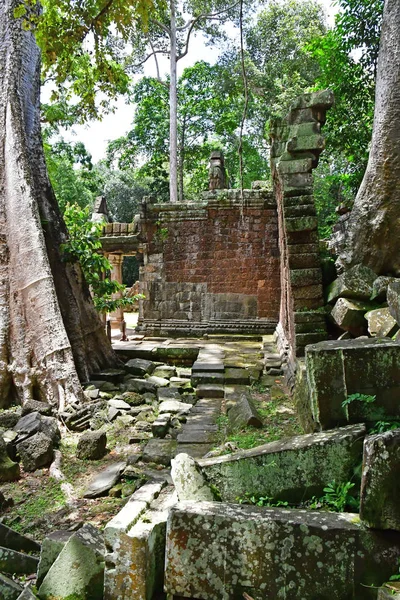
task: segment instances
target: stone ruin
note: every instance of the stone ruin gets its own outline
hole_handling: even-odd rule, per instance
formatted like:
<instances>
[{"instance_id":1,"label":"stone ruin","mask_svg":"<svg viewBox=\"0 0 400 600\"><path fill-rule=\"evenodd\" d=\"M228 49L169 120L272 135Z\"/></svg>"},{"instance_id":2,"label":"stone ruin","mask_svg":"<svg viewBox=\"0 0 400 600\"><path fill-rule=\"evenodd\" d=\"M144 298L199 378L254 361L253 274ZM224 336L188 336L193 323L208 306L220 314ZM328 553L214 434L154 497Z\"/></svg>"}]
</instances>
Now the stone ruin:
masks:
<instances>
[{"instance_id":1,"label":"stone ruin","mask_svg":"<svg viewBox=\"0 0 400 600\"><path fill-rule=\"evenodd\" d=\"M141 255L140 290L146 297L140 301L139 330L150 336L207 336L214 333L259 334L275 333L275 345L270 345L264 367L284 366L289 389L293 389L296 408L305 434L225 455L203 457L214 441L222 405L226 405L229 424L258 424L259 417L245 389L260 366L257 361L243 369L232 369L229 361L212 343L188 348L178 342L168 348L156 340L141 348L141 358L128 361L113 383L121 388L118 377L136 393L157 394L157 415L150 426L155 438L147 441L144 457L172 466L171 479L161 476L141 486L105 528L103 535L87 524L77 532L55 532L43 542L40 560L28 554L39 550L22 537L10 543L13 533L0 523L0 571L10 552L17 552L20 563L31 558L29 569L38 569L39 598L111 600L156 600L166 593L168 600L298 600L358 600L400 598L400 585L389 579L398 573L400 557L400 512L399 507L400 429L373 434L370 429L378 422L400 424L400 347L397 340L400 323L400 282L358 267L334 280L324 294L311 173L325 145L320 131L334 98L329 91L301 96L285 118L274 123L271 132L273 192L259 182L243 193L225 189L221 164L213 169L210 189L199 203L161 205L148 198L143 204L140 219L131 224L105 223L102 247L114 264L114 277L120 280L123 255ZM339 485L356 480L360 487L360 513L307 510L306 505L322 494L329 480ZM169 352L190 364L190 379L173 376L167 365L156 366L149 358L163 361ZM0 591L6 600L32 600L38 596L27 589L22 592L0 574ZM109 400L109 410L131 419L146 407L131 407L122 399ZM249 495L267 497L275 507L248 506L237 502ZM67 416L69 425L89 422L94 415L88 410ZM37 435L42 432L46 417L32 416L27 419ZM17 464L4 458L12 478L16 475ZM128 465L117 463L113 466L117 479ZM93 389L90 398L97 403L98 389ZM99 213L105 214L104 202L98 201ZM173 440L165 437L176 426ZM376 307L377 299L389 305ZM73 577L67 577L74 563Z\"/></svg>"}]
</instances>

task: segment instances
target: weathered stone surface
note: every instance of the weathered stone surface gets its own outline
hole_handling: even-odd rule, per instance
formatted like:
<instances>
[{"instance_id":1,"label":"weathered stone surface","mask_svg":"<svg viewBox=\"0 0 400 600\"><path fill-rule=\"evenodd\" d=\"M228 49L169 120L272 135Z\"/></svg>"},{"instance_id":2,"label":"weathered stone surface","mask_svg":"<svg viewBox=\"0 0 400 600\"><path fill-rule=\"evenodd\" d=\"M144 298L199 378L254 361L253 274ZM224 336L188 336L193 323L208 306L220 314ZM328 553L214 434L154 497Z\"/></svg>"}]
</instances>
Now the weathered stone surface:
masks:
<instances>
[{"instance_id":1,"label":"weathered stone surface","mask_svg":"<svg viewBox=\"0 0 400 600\"><path fill-rule=\"evenodd\" d=\"M217 372L196 372L192 373L191 382L194 387L204 384L224 384L224 374Z\"/></svg>"},{"instance_id":2,"label":"weathered stone surface","mask_svg":"<svg viewBox=\"0 0 400 600\"><path fill-rule=\"evenodd\" d=\"M387 301L390 313L396 321L399 326L400 324L400 280L392 282L388 285L387 292Z\"/></svg>"},{"instance_id":3,"label":"weathered stone surface","mask_svg":"<svg viewBox=\"0 0 400 600\"><path fill-rule=\"evenodd\" d=\"M36 411L35 412L29 413L20 418L14 429L19 434L19 438L23 439L28 436L32 436L39 432L43 432L55 445L62 438L58 427L57 418L45 416Z\"/></svg>"},{"instance_id":4,"label":"weathered stone surface","mask_svg":"<svg viewBox=\"0 0 400 600\"><path fill-rule=\"evenodd\" d=\"M18 596L17 600L36 600L37 598L37 596L33 593L30 585L26 586L28 587L25 587L21 594Z\"/></svg>"},{"instance_id":5,"label":"weathered stone surface","mask_svg":"<svg viewBox=\"0 0 400 600\"><path fill-rule=\"evenodd\" d=\"M118 481L122 472L126 466L126 462L117 462L107 467L95 476L84 493L84 498L95 498L106 494Z\"/></svg>"},{"instance_id":6,"label":"weathered stone surface","mask_svg":"<svg viewBox=\"0 0 400 600\"><path fill-rule=\"evenodd\" d=\"M175 366L166 365L162 365L156 367L153 373L153 376L169 379L173 377L177 376L177 371Z\"/></svg>"},{"instance_id":7,"label":"weathered stone surface","mask_svg":"<svg viewBox=\"0 0 400 600\"><path fill-rule=\"evenodd\" d=\"M21 459L23 466L26 471L34 471L37 469L49 466L53 459L54 453L52 440L40 431L17 444L17 451Z\"/></svg>"},{"instance_id":8,"label":"weathered stone surface","mask_svg":"<svg viewBox=\"0 0 400 600\"><path fill-rule=\"evenodd\" d=\"M131 408L130 404L119 398L114 398L107 401L108 406L119 410L128 410Z\"/></svg>"},{"instance_id":9,"label":"weathered stone surface","mask_svg":"<svg viewBox=\"0 0 400 600\"><path fill-rule=\"evenodd\" d=\"M125 364L125 368L127 372L133 375L141 377L147 374L151 374L154 370L155 366L153 362L145 359L136 358L130 360Z\"/></svg>"},{"instance_id":10,"label":"weathered stone surface","mask_svg":"<svg viewBox=\"0 0 400 600\"><path fill-rule=\"evenodd\" d=\"M152 375L147 380L147 382L153 384L157 389L159 388L166 387L169 385L170 381L169 379L158 376ZM171 376L172 380L173 376Z\"/></svg>"},{"instance_id":11,"label":"weathered stone surface","mask_svg":"<svg viewBox=\"0 0 400 600\"><path fill-rule=\"evenodd\" d=\"M21 552L31 552L36 553L40 552L41 548L40 544L30 538L19 533L8 527L2 523L0 523L0 546L12 549Z\"/></svg>"},{"instance_id":12,"label":"weathered stone surface","mask_svg":"<svg viewBox=\"0 0 400 600\"><path fill-rule=\"evenodd\" d=\"M97 460L103 457L106 450L107 440L106 433L101 431L89 431L82 434L77 445L76 456L80 459Z\"/></svg>"},{"instance_id":13,"label":"weathered stone surface","mask_svg":"<svg viewBox=\"0 0 400 600\"><path fill-rule=\"evenodd\" d=\"M171 475L177 494L179 501L214 501L214 496L212 491L205 479L195 460L187 454L179 453L171 462Z\"/></svg>"},{"instance_id":14,"label":"weathered stone surface","mask_svg":"<svg viewBox=\"0 0 400 600\"><path fill-rule=\"evenodd\" d=\"M143 452L142 460L145 462L155 462L153 463L169 466L171 462L171 459L175 454L177 444L176 440L172 439L150 439L145 448Z\"/></svg>"},{"instance_id":15,"label":"weathered stone surface","mask_svg":"<svg viewBox=\"0 0 400 600\"><path fill-rule=\"evenodd\" d=\"M125 385L126 391L132 391L137 392L142 394L147 393L151 393L155 394L157 389L155 385L147 380L141 379L129 379Z\"/></svg>"},{"instance_id":16,"label":"weathered stone surface","mask_svg":"<svg viewBox=\"0 0 400 600\"><path fill-rule=\"evenodd\" d=\"M340 297L345 298L364 300L369 300L373 292L373 286L374 282L377 278L377 275L370 269L362 265L356 265L340 275L328 288L328 302L332 302Z\"/></svg>"},{"instance_id":17,"label":"weathered stone surface","mask_svg":"<svg viewBox=\"0 0 400 600\"><path fill-rule=\"evenodd\" d=\"M371 527L379 529L391 529L400 531L400 507L399 503L400 487L400 429L369 436L365 439L362 478L361 494L360 517Z\"/></svg>"},{"instance_id":18,"label":"weathered stone surface","mask_svg":"<svg viewBox=\"0 0 400 600\"><path fill-rule=\"evenodd\" d=\"M16 600L23 590L23 588L11 579L0 573L0 598L3 600Z\"/></svg>"},{"instance_id":19,"label":"weathered stone surface","mask_svg":"<svg viewBox=\"0 0 400 600\"><path fill-rule=\"evenodd\" d=\"M196 390L196 396L200 398L224 398L224 386L220 384L200 384Z\"/></svg>"},{"instance_id":20,"label":"weathered stone surface","mask_svg":"<svg viewBox=\"0 0 400 600\"><path fill-rule=\"evenodd\" d=\"M181 395L178 389L174 388L158 388L157 391L157 397L160 402L171 399L181 401L182 399Z\"/></svg>"},{"instance_id":21,"label":"weathered stone surface","mask_svg":"<svg viewBox=\"0 0 400 600\"><path fill-rule=\"evenodd\" d=\"M224 362L203 362L199 360L192 365L192 373L203 372L215 372L224 373Z\"/></svg>"},{"instance_id":22,"label":"weathered stone surface","mask_svg":"<svg viewBox=\"0 0 400 600\"><path fill-rule=\"evenodd\" d=\"M159 415L159 416L151 425L151 430L154 437L157 438L164 439L169 430L171 423L171 413L164 413Z\"/></svg>"},{"instance_id":23,"label":"weathered stone surface","mask_svg":"<svg viewBox=\"0 0 400 600\"><path fill-rule=\"evenodd\" d=\"M52 416L52 409L51 405L47 404L47 403L36 400L31 399L24 403L21 414L23 416L32 412L37 412L45 416Z\"/></svg>"},{"instance_id":24,"label":"weathered stone surface","mask_svg":"<svg viewBox=\"0 0 400 600\"><path fill-rule=\"evenodd\" d=\"M334 513L243 506L236 504L182 502L171 508L168 518L165 581L166 592L171 595L212 600L228 600L242 597L244 591L255 600L314 600L318 599L363 600L376 597L376 590L368 590L369 585L379 586L388 572L398 569L396 565L400 553L399 536L384 538L377 532L363 530L356 515L348 513Z\"/></svg>"},{"instance_id":25,"label":"weathered stone surface","mask_svg":"<svg viewBox=\"0 0 400 600\"><path fill-rule=\"evenodd\" d=\"M13 429L19 420L21 416L21 410L5 410L0 413L0 428L9 429Z\"/></svg>"},{"instance_id":26,"label":"weathered stone surface","mask_svg":"<svg viewBox=\"0 0 400 600\"><path fill-rule=\"evenodd\" d=\"M72 531L59 530L51 533L44 540L42 545L39 563L37 571L37 586L40 586L44 578L69 539L74 535Z\"/></svg>"},{"instance_id":27,"label":"weathered stone surface","mask_svg":"<svg viewBox=\"0 0 400 600\"><path fill-rule=\"evenodd\" d=\"M192 405L190 404L171 399L172 400L166 400L160 403L159 408L159 414L166 413L176 414L177 413L183 414L187 414L192 410Z\"/></svg>"},{"instance_id":28,"label":"weathered stone surface","mask_svg":"<svg viewBox=\"0 0 400 600\"><path fill-rule=\"evenodd\" d=\"M381 308L370 311L365 314L365 318L368 323L368 331L372 337L392 337L398 329L398 326L395 319L390 314L389 308L385 307L386 308Z\"/></svg>"},{"instance_id":29,"label":"weathered stone surface","mask_svg":"<svg viewBox=\"0 0 400 600\"><path fill-rule=\"evenodd\" d=\"M371 306L363 302L353 300L349 300L345 298L339 298L336 303L331 313L331 317L339 328L349 332L355 336L361 336L367 332L367 322L364 316L371 308Z\"/></svg>"},{"instance_id":30,"label":"weathered stone surface","mask_svg":"<svg viewBox=\"0 0 400 600\"><path fill-rule=\"evenodd\" d=\"M35 557L8 548L0 547L0 571L9 574L26 574L28 575L36 572L39 559Z\"/></svg>"},{"instance_id":31,"label":"weathered stone surface","mask_svg":"<svg viewBox=\"0 0 400 600\"><path fill-rule=\"evenodd\" d=\"M74 598L85 600L99 600L103 596L104 573L104 547L101 533L90 524L85 524L82 528L72 535L58 556L45 577L39 589L39 595L42 600L68 600Z\"/></svg>"},{"instance_id":32,"label":"weathered stone surface","mask_svg":"<svg viewBox=\"0 0 400 600\"><path fill-rule=\"evenodd\" d=\"M250 426L259 428L263 426L262 420L252 400L250 393L246 390L241 390L236 393L231 393L229 397L230 407L228 411L229 425L230 429L233 430Z\"/></svg>"},{"instance_id":33,"label":"weathered stone surface","mask_svg":"<svg viewBox=\"0 0 400 600\"><path fill-rule=\"evenodd\" d=\"M398 281L396 278L387 276L380 276L373 282L373 291L371 296L371 300L374 300L380 302L385 302L387 295L387 290L390 283Z\"/></svg>"},{"instance_id":34,"label":"weathered stone surface","mask_svg":"<svg viewBox=\"0 0 400 600\"><path fill-rule=\"evenodd\" d=\"M366 431L364 425L354 425L335 430L297 436L284 440L269 443L250 450L242 450L232 454L206 459L200 459L198 462L208 482L215 486L224 501L233 502L248 495L257 497L264 496L295 503L316 496L323 496L323 489L329 481L334 480L338 483L344 483L352 479L355 469L361 462L363 441Z\"/></svg>"},{"instance_id":35,"label":"weathered stone surface","mask_svg":"<svg viewBox=\"0 0 400 600\"><path fill-rule=\"evenodd\" d=\"M13 481L19 478L20 474L20 468L18 464L10 459L7 450L6 444L1 434L0 435L0 481L4 482L7 481Z\"/></svg>"},{"instance_id":36,"label":"weathered stone surface","mask_svg":"<svg viewBox=\"0 0 400 600\"><path fill-rule=\"evenodd\" d=\"M224 383L228 385L248 385L250 382L249 372L247 369L235 368L229 368L229 367L225 369L225 374Z\"/></svg>"},{"instance_id":37,"label":"weathered stone surface","mask_svg":"<svg viewBox=\"0 0 400 600\"><path fill-rule=\"evenodd\" d=\"M351 422L358 422L384 420L398 420L400 416L400 406L397 400L400 392L400 345L389 339L370 338L338 341L328 341L308 346L306 350L307 383L313 420L324 429L328 429ZM376 396L375 402L367 403L356 400L344 406L343 403L347 397L354 394L363 394Z\"/></svg>"}]
</instances>

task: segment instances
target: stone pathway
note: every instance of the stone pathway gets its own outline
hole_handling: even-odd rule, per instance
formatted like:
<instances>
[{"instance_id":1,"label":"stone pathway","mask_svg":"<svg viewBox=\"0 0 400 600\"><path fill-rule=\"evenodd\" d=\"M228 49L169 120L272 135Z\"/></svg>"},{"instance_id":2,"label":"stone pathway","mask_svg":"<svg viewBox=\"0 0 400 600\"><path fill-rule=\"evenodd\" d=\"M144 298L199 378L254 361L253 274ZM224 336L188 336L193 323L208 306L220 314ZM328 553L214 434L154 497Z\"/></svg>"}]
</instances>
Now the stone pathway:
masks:
<instances>
[{"instance_id":1,"label":"stone pathway","mask_svg":"<svg viewBox=\"0 0 400 600\"><path fill-rule=\"evenodd\" d=\"M225 403L225 390L230 398L234 389L248 385L259 378L265 367L280 369L280 360L276 353L273 336L211 336L207 339L178 339L146 338L135 336L127 342L114 342L114 349L125 356L145 358L151 360L161 359L166 362L179 362L192 364L191 373L191 382L196 391L197 401L189 413L176 440L154 438L149 441L144 451L144 459L151 462L152 458L157 462L167 465L172 457L181 452L185 452L194 458L200 458L218 444L218 419L221 414L226 414Z\"/></svg>"}]
</instances>

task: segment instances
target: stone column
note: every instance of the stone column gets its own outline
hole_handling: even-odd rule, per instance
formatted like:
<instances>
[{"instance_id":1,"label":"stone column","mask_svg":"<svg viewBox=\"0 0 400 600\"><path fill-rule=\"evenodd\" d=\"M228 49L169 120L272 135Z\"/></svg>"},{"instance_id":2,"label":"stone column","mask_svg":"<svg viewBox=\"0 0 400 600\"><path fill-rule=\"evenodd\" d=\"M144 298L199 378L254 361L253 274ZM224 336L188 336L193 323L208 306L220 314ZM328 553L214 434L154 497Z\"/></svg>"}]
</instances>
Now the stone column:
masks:
<instances>
[{"instance_id":1,"label":"stone column","mask_svg":"<svg viewBox=\"0 0 400 600\"><path fill-rule=\"evenodd\" d=\"M108 259L112 267L111 275L110 277L112 281L116 281L122 285L122 272L123 254L109 254ZM121 328L122 321L124 320L123 309L119 308L114 312L110 314L111 326ZM119 292L113 295L113 299L116 299L122 297L122 294Z\"/></svg>"}]
</instances>

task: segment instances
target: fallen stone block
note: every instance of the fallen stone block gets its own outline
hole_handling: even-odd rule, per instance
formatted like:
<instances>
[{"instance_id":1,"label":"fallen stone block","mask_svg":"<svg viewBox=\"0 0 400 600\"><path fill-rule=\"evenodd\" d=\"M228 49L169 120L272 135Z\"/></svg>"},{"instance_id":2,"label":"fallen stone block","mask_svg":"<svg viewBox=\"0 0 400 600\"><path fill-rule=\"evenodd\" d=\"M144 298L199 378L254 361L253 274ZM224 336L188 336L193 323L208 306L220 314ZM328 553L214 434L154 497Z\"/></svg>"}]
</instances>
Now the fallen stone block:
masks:
<instances>
[{"instance_id":1,"label":"fallen stone block","mask_svg":"<svg viewBox=\"0 0 400 600\"><path fill-rule=\"evenodd\" d=\"M169 430L171 422L171 413L164 413L159 415L159 416L151 425L151 430L154 437L157 438L164 439Z\"/></svg>"},{"instance_id":2,"label":"fallen stone block","mask_svg":"<svg viewBox=\"0 0 400 600\"><path fill-rule=\"evenodd\" d=\"M165 413L176 414L178 413L183 414L188 414L191 410L194 407L190 404L179 401L173 399L169 399L164 401L160 403L159 408L159 414Z\"/></svg>"},{"instance_id":3,"label":"fallen stone block","mask_svg":"<svg viewBox=\"0 0 400 600\"><path fill-rule=\"evenodd\" d=\"M214 501L214 495L203 475L195 460L187 454L179 453L171 462L171 475L177 494L179 501Z\"/></svg>"},{"instance_id":4,"label":"fallen stone block","mask_svg":"<svg viewBox=\"0 0 400 600\"><path fill-rule=\"evenodd\" d=\"M398 326L395 319L390 314L389 308L385 307L386 308L381 308L370 311L365 314L365 318L368 323L368 332L373 337L392 337L398 329Z\"/></svg>"},{"instance_id":5,"label":"fallen stone block","mask_svg":"<svg viewBox=\"0 0 400 600\"><path fill-rule=\"evenodd\" d=\"M355 468L361 463L363 442L366 432L365 425L353 425L334 430L311 434L302 435L266 444L250 450L243 450L231 454L208 459L200 459L198 462L208 482L218 490L223 501L234 502L249 496L264 497L296 503L317 496L323 495L323 489L329 482L334 480L338 483L344 483L352 479Z\"/></svg>"},{"instance_id":6,"label":"fallen stone block","mask_svg":"<svg viewBox=\"0 0 400 600\"><path fill-rule=\"evenodd\" d=\"M142 377L153 372L155 368L155 364L151 361L143 359L137 358L136 359L132 359L128 361L125 365L125 370L129 373L136 376Z\"/></svg>"},{"instance_id":7,"label":"fallen stone block","mask_svg":"<svg viewBox=\"0 0 400 600\"><path fill-rule=\"evenodd\" d=\"M373 289L371 297L371 300L374 300L378 302L385 302L387 297L387 290L390 283L398 281L395 277L385 276L380 276L373 282Z\"/></svg>"},{"instance_id":8,"label":"fallen stone block","mask_svg":"<svg viewBox=\"0 0 400 600\"><path fill-rule=\"evenodd\" d=\"M229 385L249 385L250 381L249 371L245 369L237 368L229 368L228 366L225 370L224 384Z\"/></svg>"},{"instance_id":9,"label":"fallen stone block","mask_svg":"<svg viewBox=\"0 0 400 600\"><path fill-rule=\"evenodd\" d=\"M387 301L390 313L396 321L400 327L400 280L389 283L387 290Z\"/></svg>"},{"instance_id":10,"label":"fallen stone block","mask_svg":"<svg viewBox=\"0 0 400 600\"><path fill-rule=\"evenodd\" d=\"M126 462L117 462L107 467L97 474L90 483L83 495L84 498L97 498L107 493L119 480L121 474L126 466Z\"/></svg>"},{"instance_id":11,"label":"fallen stone block","mask_svg":"<svg viewBox=\"0 0 400 600\"><path fill-rule=\"evenodd\" d=\"M153 373L153 375L159 377L169 379L173 377L177 376L177 371L175 366L166 365L162 365L156 367Z\"/></svg>"},{"instance_id":12,"label":"fallen stone block","mask_svg":"<svg viewBox=\"0 0 400 600\"><path fill-rule=\"evenodd\" d=\"M176 496L174 492L164 490L158 499L152 501L148 510L146 510L132 527L118 538L118 543L114 545L113 551L106 556L106 562L104 600L151 600L163 591L165 553L166 533L166 522L169 509L176 503Z\"/></svg>"},{"instance_id":13,"label":"fallen stone block","mask_svg":"<svg viewBox=\"0 0 400 600\"><path fill-rule=\"evenodd\" d=\"M12 481L17 480L20 476L20 469L19 464L11 460L7 452L7 445L0 433L0 482Z\"/></svg>"},{"instance_id":14,"label":"fallen stone block","mask_svg":"<svg viewBox=\"0 0 400 600\"><path fill-rule=\"evenodd\" d=\"M25 587L21 594L18 596L17 600L37 600L37 596L33 593L30 585L26 586L28 587Z\"/></svg>"},{"instance_id":15,"label":"fallen stone block","mask_svg":"<svg viewBox=\"0 0 400 600\"><path fill-rule=\"evenodd\" d=\"M242 505L204 502L181 502L172 508L168 517L165 580L165 591L173 596L214 600L242 598L245 591L253 600L314 600L318 599L363 600L376 597L376 587L380 586L388 573L397 571L397 561L400 555L399 535L383 537L379 532L364 530L356 515L349 513L333 513L275 508L250 507Z\"/></svg>"},{"instance_id":16,"label":"fallen stone block","mask_svg":"<svg viewBox=\"0 0 400 600\"><path fill-rule=\"evenodd\" d=\"M327 341L307 346L305 359L307 371L307 381L310 411L313 421L323 429L328 429L349 423L400 420L400 404L397 399L400 393L400 345L393 340L371 338L338 341ZM366 403L361 399L345 403L348 397L356 394L375 396L375 402Z\"/></svg>"},{"instance_id":17,"label":"fallen stone block","mask_svg":"<svg viewBox=\"0 0 400 600\"><path fill-rule=\"evenodd\" d=\"M94 460L98 460L104 456L106 450L107 440L106 433L101 431L89 431L82 434L77 445L76 455L78 459Z\"/></svg>"},{"instance_id":18,"label":"fallen stone block","mask_svg":"<svg viewBox=\"0 0 400 600\"><path fill-rule=\"evenodd\" d=\"M355 265L340 276L328 287L327 300L328 302L332 302L340 297L354 299L369 300L373 292L373 285L378 276L370 269L362 265Z\"/></svg>"},{"instance_id":19,"label":"fallen stone block","mask_svg":"<svg viewBox=\"0 0 400 600\"><path fill-rule=\"evenodd\" d=\"M23 588L11 579L0 573L0 596L1 600L17 600L17 599L23 590Z\"/></svg>"},{"instance_id":20,"label":"fallen stone block","mask_svg":"<svg viewBox=\"0 0 400 600\"><path fill-rule=\"evenodd\" d=\"M37 586L40 586L44 578L66 544L73 534L72 531L59 530L51 533L44 539L42 546L37 572Z\"/></svg>"},{"instance_id":21,"label":"fallen stone block","mask_svg":"<svg viewBox=\"0 0 400 600\"><path fill-rule=\"evenodd\" d=\"M89 600L96 600L103 597L104 575L104 546L101 533L90 524L85 524L82 528L73 534L62 550L46 575L39 589L39 595L42 600L67 600L74 598Z\"/></svg>"},{"instance_id":22,"label":"fallen stone block","mask_svg":"<svg viewBox=\"0 0 400 600\"><path fill-rule=\"evenodd\" d=\"M24 574L28 575L36 572L39 560L38 558L8 548L0 547L0 571L4 573L13 574Z\"/></svg>"},{"instance_id":23,"label":"fallen stone block","mask_svg":"<svg viewBox=\"0 0 400 600\"><path fill-rule=\"evenodd\" d=\"M20 408L16 410L3 410L0 414L0 428L9 429L13 429L19 420L21 416L21 410Z\"/></svg>"},{"instance_id":24,"label":"fallen stone block","mask_svg":"<svg viewBox=\"0 0 400 600\"><path fill-rule=\"evenodd\" d=\"M369 436L364 440L364 453L360 501L360 517L371 527L379 529L390 529L400 531L400 507L399 503L400 489L400 429Z\"/></svg>"},{"instance_id":25,"label":"fallen stone block","mask_svg":"<svg viewBox=\"0 0 400 600\"><path fill-rule=\"evenodd\" d=\"M157 397L160 402L164 401L165 400L173 399L178 401L182 401L182 397L178 389L174 388L158 388L157 391Z\"/></svg>"},{"instance_id":26,"label":"fallen stone block","mask_svg":"<svg viewBox=\"0 0 400 600\"><path fill-rule=\"evenodd\" d=\"M41 545L35 541L19 533L8 527L2 523L0 523L0 546L11 549L21 552L28 552L37 553L41 551Z\"/></svg>"},{"instance_id":27,"label":"fallen stone block","mask_svg":"<svg viewBox=\"0 0 400 600\"><path fill-rule=\"evenodd\" d=\"M229 405L228 411L229 425L230 430L235 430L250 426L258 428L263 426L262 420L254 404L249 391L244 388L236 390L233 387L227 395L227 401Z\"/></svg>"},{"instance_id":28,"label":"fallen stone block","mask_svg":"<svg viewBox=\"0 0 400 600\"><path fill-rule=\"evenodd\" d=\"M21 459L25 471L34 471L37 469L49 466L53 460L54 453L52 440L40 431L17 444L17 451Z\"/></svg>"},{"instance_id":29,"label":"fallen stone block","mask_svg":"<svg viewBox=\"0 0 400 600\"><path fill-rule=\"evenodd\" d=\"M142 394L147 393L151 393L156 394L157 387L152 383L147 380L143 379L129 379L125 384L125 391L131 391L136 392Z\"/></svg>"},{"instance_id":30,"label":"fallen stone block","mask_svg":"<svg viewBox=\"0 0 400 600\"><path fill-rule=\"evenodd\" d=\"M371 309L371 305L364 302L343 298L339 298L336 303L331 313L331 317L337 326L341 329L350 333L354 336L361 336L367 332L367 322L364 315Z\"/></svg>"}]
</instances>

